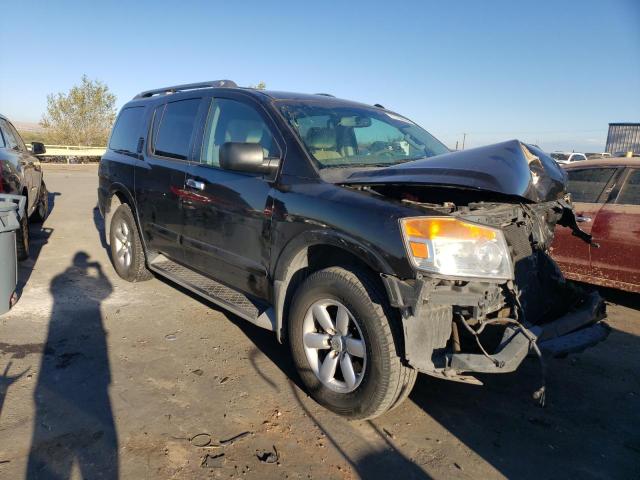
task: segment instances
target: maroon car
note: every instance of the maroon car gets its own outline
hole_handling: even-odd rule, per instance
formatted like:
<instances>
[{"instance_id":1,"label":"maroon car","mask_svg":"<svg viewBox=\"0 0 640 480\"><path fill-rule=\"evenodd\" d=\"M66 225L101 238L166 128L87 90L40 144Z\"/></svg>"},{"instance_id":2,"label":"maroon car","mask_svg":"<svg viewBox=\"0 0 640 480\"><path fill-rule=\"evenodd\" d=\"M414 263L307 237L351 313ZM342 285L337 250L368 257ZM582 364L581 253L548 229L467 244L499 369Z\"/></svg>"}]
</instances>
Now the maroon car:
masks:
<instances>
[{"instance_id":1,"label":"maroon car","mask_svg":"<svg viewBox=\"0 0 640 480\"><path fill-rule=\"evenodd\" d=\"M583 282L640 293L640 158L613 158L583 161L565 166L569 179L567 190L572 194L577 220L582 230L593 235L593 240L600 248L591 246L571 234L570 229L559 227L555 230L555 238L551 251L566 277Z\"/></svg>"}]
</instances>

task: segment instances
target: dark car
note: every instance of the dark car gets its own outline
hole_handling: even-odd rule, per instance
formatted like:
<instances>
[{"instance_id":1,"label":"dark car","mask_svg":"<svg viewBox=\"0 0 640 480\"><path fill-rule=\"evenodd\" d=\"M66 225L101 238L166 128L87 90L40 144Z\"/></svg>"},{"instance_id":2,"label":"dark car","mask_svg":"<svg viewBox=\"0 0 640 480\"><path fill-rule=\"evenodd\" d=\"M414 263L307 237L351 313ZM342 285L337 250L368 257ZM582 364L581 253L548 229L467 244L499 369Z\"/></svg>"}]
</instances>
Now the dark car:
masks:
<instances>
[{"instance_id":1,"label":"dark car","mask_svg":"<svg viewBox=\"0 0 640 480\"><path fill-rule=\"evenodd\" d=\"M309 95L238 88L233 82L219 81L147 91L138 95L121 110L99 169L99 209L103 213L115 270L129 282L149 279L153 271L259 326L275 332L278 340L288 342L295 366L313 398L335 412L353 418L372 418L398 405L411 391L418 371L443 379L480 384L474 373L501 373L514 371L528 353L542 350L557 353L580 350L607 337L603 303L597 293L588 294L565 280L548 254L556 222L566 225L588 240L579 230L565 195L566 173L541 150L513 141L454 153L414 122L379 105L370 106L322 95ZM536 398L544 401L544 386L536 384Z\"/></svg>"},{"instance_id":2,"label":"dark car","mask_svg":"<svg viewBox=\"0 0 640 480\"><path fill-rule=\"evenodd\" d=\"M612 158L587 161L565 167L569 178L567 190L571 193L577 218L582 230L591 234L597 246L584 243L563 228L556 229L556 237L552 246L552 255L558 263L566 277L583 282L640 293L640 158Z\"/></svg>"},{"instance_id":3,"label":"dark car","mask_svg":"<svg viewBox=\"0 0 640 480\"><path fill-rule=\"evenodd\" d=\"M38 142L32 142L32 147L30 152L15 128L7 118L0 114L0 193L23 195L27 197L26 209L27 213L21 220L21 227L17 233L17 254L20 261L29 257L29 229L28 220L39 222L44 221L49 212L48 195L39 160L35 155L45 153L45 148L43 144Z\"/></svg>"}]
</instances>

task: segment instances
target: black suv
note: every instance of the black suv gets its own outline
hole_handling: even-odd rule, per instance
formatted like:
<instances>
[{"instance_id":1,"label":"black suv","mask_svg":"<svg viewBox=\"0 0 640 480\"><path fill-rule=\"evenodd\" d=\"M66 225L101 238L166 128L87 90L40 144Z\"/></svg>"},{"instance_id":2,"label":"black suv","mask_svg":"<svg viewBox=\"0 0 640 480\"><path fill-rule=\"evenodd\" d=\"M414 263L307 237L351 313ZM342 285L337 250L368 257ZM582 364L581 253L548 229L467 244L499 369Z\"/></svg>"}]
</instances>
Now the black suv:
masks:
<instances>
[{"instance_id":1,"label":"black suv","mask_svg":"<svg viewBox=\"0 0 640 480\"><path fill-rule=\"evenodd\" d=\"M607 337L603 304L597 293L587 293L565 280L548 253L556 223L566 226L589 243L591 238L579 230L565 191L566 174L540 149L514 141L454 153L415 123L379 105L369 106L322 94L310 95L239 88L230 80L170 87L140 93L121 110L99 169L99 206L104 218L114 266L121 277L132 282L151 278L151 271L169 279L287 341L298 372L313 398L333 411L352 418L372 418L399 404L410 393L418 371L444 379L480 384L472 374L513 372L527 354L547 351L558 354L580 350ZM544 401L544 380L534 394Z\"/></svg>"},{"instance_id":2,"label":"black suv","mask_svg":"<svg viewBox=\"0 0 640 480\"><path fill-rule=\"evenodd\" d=\"M17 233L17 255L19 260L25 260L29 255L29 220L37 222L44 222L49 212L48 194L44 180L40 162L36 155L46 153L44 145L39 142L32 142L30 152L17 131L6 116L0 115L0 193L22 195L27 198L26 213L21 219L21 226Z\"/></svg>"}]
</instances>

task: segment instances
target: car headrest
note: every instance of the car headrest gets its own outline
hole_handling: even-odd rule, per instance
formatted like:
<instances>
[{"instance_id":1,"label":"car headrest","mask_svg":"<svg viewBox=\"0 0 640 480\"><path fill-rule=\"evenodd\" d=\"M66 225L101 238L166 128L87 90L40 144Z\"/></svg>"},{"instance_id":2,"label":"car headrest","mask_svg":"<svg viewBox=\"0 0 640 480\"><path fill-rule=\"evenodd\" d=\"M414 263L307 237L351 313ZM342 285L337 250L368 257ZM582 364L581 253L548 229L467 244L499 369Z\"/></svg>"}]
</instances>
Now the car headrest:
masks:
<instances>
[{"instance_id":1,"label":"car headrest","mask_svg":"<svg viewBox=\"0 0 640 480\"><path fill-rule=\"evenodd\" d=\"M337 138L335 129L316 127L311 127L306 136L306 143L309 148L314 149L335 150L337 147Z\"/></svg>"},{"instance_id":2,"label":"car headrest","mask_svg":"<svg viewBox=\"0 0 640 480\"><path fill-rule=\"evenodd\" d=\"M225 141L252 143L260 143L264 132L264 126L260 121L237 120L231 120L228 125L225 137Z\"/></svg>"}]
</instances>

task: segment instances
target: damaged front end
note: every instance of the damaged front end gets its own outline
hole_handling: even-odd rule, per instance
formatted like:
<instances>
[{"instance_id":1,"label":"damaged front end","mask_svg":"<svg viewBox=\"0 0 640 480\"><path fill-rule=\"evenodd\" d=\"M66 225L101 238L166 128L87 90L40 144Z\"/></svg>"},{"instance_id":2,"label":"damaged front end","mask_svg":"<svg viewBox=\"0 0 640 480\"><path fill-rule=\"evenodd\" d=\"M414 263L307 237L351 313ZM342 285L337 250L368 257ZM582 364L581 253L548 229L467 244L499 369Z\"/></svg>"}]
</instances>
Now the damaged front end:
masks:
<instances>
[{"instance_id":1,"label":"damaged front end","mask_svg":"<svg viewBox=\"0 0 640 480\"><path fill-rule=\"evenodd\" d=\"M568 216L566 202L562 200L533 205L473 203L451 211L451 215L476 223L500 228L504 233L510 252L513 265L513 279L505 281L447 279L421 273L416 280L403 281L391 276L383 277L393 305L402 310L406 360L422 372L448 379L473 383L481 383L468 373L505 373L514 371L529 353L540 354L540 350L559 355L580 351L606 338L610 329L602 320L605 316L605 306L597 292L588 293L574 283L566 281L548 253L555 224Z\"/></svg>"},{"instance_id":2,"label":"damaged front end","mask_svg":"<svg viewBox=\"0 0 640 480\"><path fill-rule=\"evenodd\" d=\"M515 142L486 147L481 157L503 166L502 171L470 173L455 160L455 153L449 154L448 172L443 170L443 163L425 161L412 169L422 169L422 175L414 175L410 181L398 182L405 174L387 172L384 180L379 175L369 174L350 182L350 186L425 210L425 220L435 213L445 219L457 219L469 225L485 226L502 233L509 256L509 278L469 278L440 274L418 268L415 279L401 279L388 275L382 276L392 304L402 312L405 356L408 363L422 372L445 379L481 384L472 373L505 373L514 371L529 353L537 354L543 366L542 384L535 397L544 403L544 367L542 351L560 355L580 351L606 338L610 329L603 321L606 307L597 292L589 293L577 285L565 279L548 252L556 224L567 227L586 242L591 242L591 237L578 228L569 199L564 196L564 175L540 150ZM493 184L493 189L479 188L477 178L482 178L486 185ZM466 152L462 164L470 165L472 157ZM435 169L436 177L424 174L430 168ZM516 158L506 158L505 151L513 153ZM429 254L430 244L424 248L424 256ZM509 185L517 186L518 190L509 190ZM471 185L463 178L474 179Z\"/></svg>"}]
</instances>

